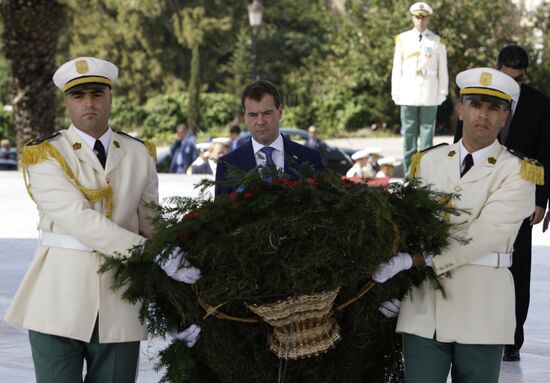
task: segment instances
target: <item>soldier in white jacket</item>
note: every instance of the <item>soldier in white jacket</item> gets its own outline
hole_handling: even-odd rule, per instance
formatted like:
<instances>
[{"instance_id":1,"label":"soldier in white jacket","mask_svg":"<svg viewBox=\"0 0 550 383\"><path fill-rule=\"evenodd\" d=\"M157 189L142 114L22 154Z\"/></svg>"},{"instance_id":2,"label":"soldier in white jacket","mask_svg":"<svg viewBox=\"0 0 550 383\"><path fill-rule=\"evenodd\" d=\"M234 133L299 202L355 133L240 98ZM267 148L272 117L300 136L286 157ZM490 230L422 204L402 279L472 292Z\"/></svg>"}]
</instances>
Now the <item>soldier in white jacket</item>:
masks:
<instances>
[{"instance_id":1,"label":"soldier in white jacket","mask_svg":"<svg viewBox=\"0 0 550 383\"><path fill-rule=\"evenodd\" d=\"M437 110L437 106L444 102L448 93L448 78L446 49L444 40L428 29L432 8L424 2L417 2L410 7L414 28L395 37L395 50L393 63L391 96L396 105L400 105L401 129L404 140L404 175L408 174L412 155L417 152L418 146L417 142L420 137L419 149L422 150L432 146Z\"/></svg>"},{"instance_id":2,"label":"soldier in white jacket","mask_svg":"<svg viewBox=\"0 0 550 383\"><path fill-rule=\"evenodd\" d=\"M141 244L153 234L152 212L145 203L158 203L158 182L154 158L154 148L134 138L111 130L108 121L112 103L111 84L116 80L118 70L112 63L91 57L81 57L63 64L54 75L54 82L64 93L66 107L73 122L69 128L26 144L23 153L23 163L29 192L39 211L40 240L33 260L6 314L6 321L29 330L29 334L37 383L67 383L82 382L83 364L86 360L86 383L133 383L136 378L140 341L146 338L146 329L139 319L140 305L123 300L121 291L112 291L113 272L97 273L105 255L118 257L128 255L128 249Z\"/></svg>"},{"instance_id":3,"label":"soldier in white jacket","mask_svg":"<svg viewBox=\"0 0 550 383\"><path fill-rule=\"evenodd\" d=\"M535 209L535 184L544 184L544 170L540 164L506 148L498 142L497 137L510 112L511 101L519 92L519 86L511 77L493 68L475 68L460 73L455 80L460 89L459 117L464 126L463 139L451 146L436 146L418 154L413 158L412 175L435 190L447 193L459 193L460 197L450 202L462 212L448 219L455 225L447 248L435 257L399 253L374 276L375 281L382 282L400 271L415 266L432 268L446 293L445 297L427 281L411 290L403 299L396 330L404 335L405 383L445 383L450 371L453 383L498 383L504 344L513 344L515 325L514 283L510 270L514 240L524 218L530 216ZM460 242L460 238L469 239L467 243Z\"/></svg>"}]
</instances>

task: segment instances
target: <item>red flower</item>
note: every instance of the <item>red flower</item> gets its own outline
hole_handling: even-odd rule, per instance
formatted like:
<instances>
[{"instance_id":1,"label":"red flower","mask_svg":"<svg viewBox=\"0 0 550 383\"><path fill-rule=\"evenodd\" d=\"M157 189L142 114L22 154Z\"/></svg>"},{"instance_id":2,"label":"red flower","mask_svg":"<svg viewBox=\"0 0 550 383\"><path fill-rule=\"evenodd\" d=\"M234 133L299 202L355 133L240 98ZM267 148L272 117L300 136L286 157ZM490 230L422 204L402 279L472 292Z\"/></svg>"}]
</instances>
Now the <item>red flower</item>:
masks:
<instances>
[{"instance_id":1,"label":"red flower","mask_svg":"<svg viewBox=\"0 0 550 383\"><path fill-rule=\"evenodd\" d=\"M199 216L200 214L197 210L193 210L187 213L182 216L182 220L185 220L195 218Z\"/></svg>"},{"instance_id":2,"label":"red flower","mask_svg":"<svg viewBox=\"0 0 550 383\"><path fill-rule=\"evenodd\" d=\"M388 177L384 177L382 178L375 178L367 182L367 185L371 187L380 187L384 188L388 186L390 182L390 180Z\"/></svg>"},{"instance_id":3,"label":"red flower","mask_svg":"<svg viewBox=\"0 0 550 383\"><path fill-rule=\"evenodd\" d=\"M240 199L240 193L234 192L232 192L228 194L227 197L226 197L229 202L234 204L235 203Z\"/></svg>"},{"instance_id":4,"label":"red flower","mask_svg":"<svg viewBox=\"0 0 550 383\"><path fill-rule=\"evenodd\" d=\"M314 177L309 177L308 176L307 181L311 186L317 186L318 184L318 179Z\"/></svg>"},{"instance_id":5,"label":"red flower","mask_svg":"<svg viewBox=\"0 0 550 383\"><path fill-rule=\"evenodd\" d=\"M286 186L292 188L294 188L300 185L300 182L290 180L282 178L280 179L274 179L272 182L273 185L277 185Z\"/></svg>"},{"instance_id":6,"label":"red flower","mask_svg":"<svg viewBox=\"0 0 550 383\"><path fill-rule=\"evenodd\" d=\"M186 245L189 241L191 238L189 234L183 233L184 234L180 234L178 237L179 242L183 245Z\"/></svg>"}]
</instances>

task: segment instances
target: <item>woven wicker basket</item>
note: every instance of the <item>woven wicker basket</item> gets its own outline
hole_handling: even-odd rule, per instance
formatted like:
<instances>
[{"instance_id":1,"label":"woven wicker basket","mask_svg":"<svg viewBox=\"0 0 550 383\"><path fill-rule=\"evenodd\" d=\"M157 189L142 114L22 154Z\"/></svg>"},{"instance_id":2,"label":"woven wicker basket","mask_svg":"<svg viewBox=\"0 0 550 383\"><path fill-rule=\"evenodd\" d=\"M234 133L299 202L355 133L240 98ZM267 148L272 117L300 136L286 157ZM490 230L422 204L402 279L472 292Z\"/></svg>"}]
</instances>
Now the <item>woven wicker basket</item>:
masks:
<instances>
[{"instance_id":1,"label":"woven wicker basket","mask_svg":"<svg viewBox=\"0 0 550 383\"><path fill-rule=\"evenodd\" d=\"M300 295L272 303L260 305L247 305L248 308L268 323L273 326L273 332L270 338L270 350L283 359L297 359L315 356L328 351L341 339L338 325L330 313L339 289L332 291Z\"/></svg>"}]
</instances>

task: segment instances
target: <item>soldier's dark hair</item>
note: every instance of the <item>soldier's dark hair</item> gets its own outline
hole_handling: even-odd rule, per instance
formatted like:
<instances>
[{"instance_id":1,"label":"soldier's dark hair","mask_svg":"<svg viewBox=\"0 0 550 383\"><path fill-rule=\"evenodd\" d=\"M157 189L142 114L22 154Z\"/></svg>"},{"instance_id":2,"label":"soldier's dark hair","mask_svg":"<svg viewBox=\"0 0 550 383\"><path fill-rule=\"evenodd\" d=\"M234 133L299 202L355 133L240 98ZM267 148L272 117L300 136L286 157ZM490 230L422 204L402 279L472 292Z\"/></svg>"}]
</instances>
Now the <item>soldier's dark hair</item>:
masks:
<instances>
[{"instance_id":1,"label":"soldier's dark hair","mask_svg":"<svg viewBox=\"0 0 550 383\"><path fill-rule=\"evenodd\" d=\"M529 59L526 51L521 47L515 44L510 44L500 50L497 60L497 69L501 70L500 69L504 66L515 69L527 69L529 63Z\"/></svg>"},{"instance_id":2,"label":"soldier's dark hair","mask_svg":"<svg viewBox=\"0 0 550 383\"><path fill-rule=\"evenodd\" d=\"M245 108L244 104L246 99L249 98L256 101L260 101L266 93L272 96L274 100L275 106L278 110L281 105L281 95L279 91L276 86L272 83L266 80L259 80L245 86L241 95L241 106L244 112Z\"/></svg>"},{"instance_id":3,"label":"soldier's dark hair","mask_svg":"<svg viewBox=\"0 0 550 383\"><path fill-rule=\"evenodd\" d=\"M233 125L232 125L229 130L230 134L237 134L237 135L241 133L241 129L240 129L239 125L235 125L237 124Z\"/></svg>"}]
</instances>

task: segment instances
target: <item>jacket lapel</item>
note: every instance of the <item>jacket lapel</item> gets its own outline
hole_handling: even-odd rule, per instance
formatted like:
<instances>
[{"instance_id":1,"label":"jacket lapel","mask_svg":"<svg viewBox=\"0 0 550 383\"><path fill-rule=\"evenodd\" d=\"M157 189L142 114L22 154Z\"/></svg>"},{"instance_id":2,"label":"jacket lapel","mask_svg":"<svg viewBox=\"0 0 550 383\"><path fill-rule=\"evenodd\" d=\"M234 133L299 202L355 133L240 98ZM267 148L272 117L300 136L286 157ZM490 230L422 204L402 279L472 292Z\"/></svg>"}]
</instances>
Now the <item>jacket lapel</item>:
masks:
<instances>
[{"instance_id":1,"label":"jacket lapel","mask_svg":"<svg viewBox=\"0 0 550 383\"><path fill-rule=\"evenodd\" d=\"M67 131L66 135L74 149L76 155L79 161L86 163L93 167L97 171L102 173L104 170L101 164L91 148L82 140L74 130L75 128L71 125Z\"/></svg>"},{"instance_id":2,"label":"jacket lapel","mask_svg":"<svg viewBox=\"0 0 550 383\"><path fill-rule=\"evenodd\" d=\"M291 140L284 135L282 135L284 147L284 173L288 174L293 175L291 169L295 169L301 162L296 152L293 148Z\"/></svg>"},{"instance_id":3,"label":"jacket lapel","mask_svg":"<svg viewBox=\"0 0 550 383\"><path fill-rule=\"evenodd\" d=\"M124 142L117 133L113 132L110 141L105 170L105 174L109 173L116 168L122 158L125 154L125 152L123 144Z\"/></svg>"},{"instance_id":4,"label":"jacket lapel","mask_svg":"<svg viewBox=\"0 0 550 383\"><path fill-rule=\"evenodd\" d=\"M248 142L240 146L235 150L242 150L245 155L239 156L234 157L237 159L241 159L242 162L237 166L241 168L246 171L249 171L256 167L256 161L252 144L252 140L248 140Z\"/></svg>"},{"instance_id":5,"label":"jacket lapel","mask_svg":"<svg viewBox=\"0 0 550 383\"><path fill-rule=\"evenodd\" d=\"M474 163L474 166L460 179L460 183L467 183L474 182L480 179L487 177L493 170L498 158L503 150L501 145L497 145L495 149L486 157L478 163Z\"/></svg>"},{"instance_id":6,"label":"jacket lapel","mask_svg":"<svg viewBox=\"0 0 550 383\"><path fill-rule=\"evenodd\" d=\"M458 144L454 144L449 146L446 150L446 155L445 160L442 164L445 168L445 172L452 181L453 185L460 181L460 153Z\"/></svg>"}]
</instances>

